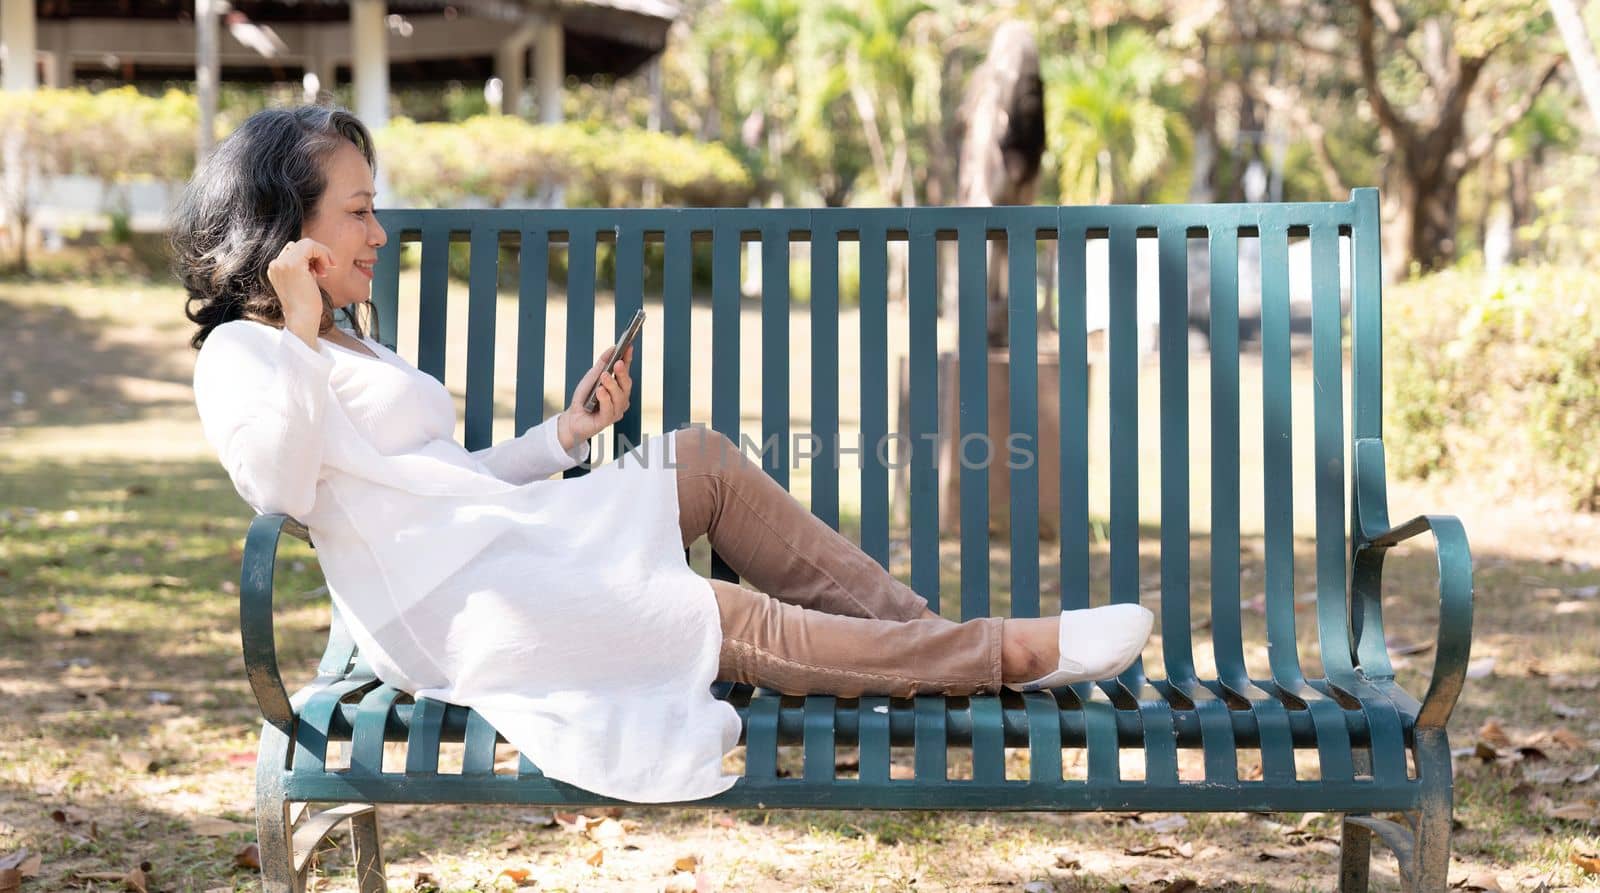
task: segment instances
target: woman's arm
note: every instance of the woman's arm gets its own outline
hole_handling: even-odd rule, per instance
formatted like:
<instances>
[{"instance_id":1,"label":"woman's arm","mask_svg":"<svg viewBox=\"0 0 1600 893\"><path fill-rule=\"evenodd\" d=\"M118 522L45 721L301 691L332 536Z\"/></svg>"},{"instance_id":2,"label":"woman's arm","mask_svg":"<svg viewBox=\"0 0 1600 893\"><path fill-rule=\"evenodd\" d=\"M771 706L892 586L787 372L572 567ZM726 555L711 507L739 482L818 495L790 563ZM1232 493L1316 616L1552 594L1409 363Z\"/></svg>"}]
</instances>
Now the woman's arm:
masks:
<instances>
[{"instance_id":1,"label":"woman's arm","mask_svg":"<svg viewBox=\"0 0 1600 893\"><path fill-rule=\"evenodd\" d=\"M210 334L196 361L193 387L205 437L212 444L241 497L260 513L281 512L301 519L313 509L322 462L323 448L322 424L333 360L314 350L292 332L251 323L221 325Z\"/></svg>"},{"instance_id":2,"label":"woman's arm","mask_svg":"<svg viewBox=\"0 0 1600 893\"><path fill-rule=\"evenodd\" d=\"M588 440L576 442L570 450L564 449L559 438L559 414L552 416L513 439L472 452L472 456L487 467L494 476L513 484L523 484L542 479L585 461L590 453Z\"/></svg>"}]
</instances>

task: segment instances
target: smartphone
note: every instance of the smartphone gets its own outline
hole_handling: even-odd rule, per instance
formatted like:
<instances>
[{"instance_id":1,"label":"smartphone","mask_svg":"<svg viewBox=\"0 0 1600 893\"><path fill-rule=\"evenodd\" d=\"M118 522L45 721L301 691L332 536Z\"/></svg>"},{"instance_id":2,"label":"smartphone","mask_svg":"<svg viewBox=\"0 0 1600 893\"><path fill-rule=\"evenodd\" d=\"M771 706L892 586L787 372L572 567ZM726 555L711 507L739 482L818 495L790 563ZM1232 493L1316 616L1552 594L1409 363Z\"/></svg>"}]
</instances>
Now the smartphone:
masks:
<instances>
[{"instance_id":1,"label":"smartphone","mask_svg":"<svg viewBox=\"0 0 1600 893\"><path fill-rule=\"evenodd\" d=\"M645 317L645 311L641 308L636 313L614 346L607 361L607 369L616 361L621 358L633 341L642 325ZM596 393L600 384L598 375L594 384L583 405L585 412L595 412L599 406L598 399Z\"/></svg>"}]
</instances>

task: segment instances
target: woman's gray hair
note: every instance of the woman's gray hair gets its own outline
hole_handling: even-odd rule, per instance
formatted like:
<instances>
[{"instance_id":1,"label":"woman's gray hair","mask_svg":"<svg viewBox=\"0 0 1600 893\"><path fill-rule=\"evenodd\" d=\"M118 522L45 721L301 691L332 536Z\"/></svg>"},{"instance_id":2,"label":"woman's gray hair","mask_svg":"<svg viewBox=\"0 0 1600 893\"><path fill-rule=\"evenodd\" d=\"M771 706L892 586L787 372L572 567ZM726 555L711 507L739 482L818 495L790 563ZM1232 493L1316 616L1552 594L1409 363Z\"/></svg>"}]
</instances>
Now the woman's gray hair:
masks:
<instances>
[{"instance_id":1,"label":"woman's gray hair","mask_svg":"<svg viewBox=\"0 0 1600 893\"><path fill-rule=\"evenodd\" d=\"M347 109L314 105L258 111L219 144L186 185L172 213L169 237L174 272L187 290L186 316L200 327L190 342L198 350L214 327L242 317L282 325L282 306L267 276L269 264L288 243L299 240L307 217L314 211L327 186L325 168L328 158L345 142L354 144L375 169L374 143L367 127ZM343 312L358 335L363 329L349 306ZM325 309L322 331L334 326L332 309Z\"/></svg>"}]
</instances>

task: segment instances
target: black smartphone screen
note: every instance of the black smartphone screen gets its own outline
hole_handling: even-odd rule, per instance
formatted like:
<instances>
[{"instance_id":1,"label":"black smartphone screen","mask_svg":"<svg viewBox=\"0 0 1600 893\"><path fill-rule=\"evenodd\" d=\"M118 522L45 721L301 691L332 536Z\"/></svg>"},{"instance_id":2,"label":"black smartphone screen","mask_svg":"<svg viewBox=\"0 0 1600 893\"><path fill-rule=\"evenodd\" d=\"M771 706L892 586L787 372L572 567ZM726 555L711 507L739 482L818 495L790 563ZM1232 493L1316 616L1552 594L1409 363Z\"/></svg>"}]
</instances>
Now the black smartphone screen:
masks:
<instances>
[{"instance_id":1,"label":"black smartphone screen","mask_svg":"<svg viewBox=\"0 0 1600 893\"><path fill-rule=\"evenodd\" d=\"M642 326L645 315L645 311L641 308L636 313L614 346L607 361L607 368L624 354ZM598 408L598 400L596 394L599 384L598 376L583 405L586 412L595 412Z\"/></svg>"}]
</instances>

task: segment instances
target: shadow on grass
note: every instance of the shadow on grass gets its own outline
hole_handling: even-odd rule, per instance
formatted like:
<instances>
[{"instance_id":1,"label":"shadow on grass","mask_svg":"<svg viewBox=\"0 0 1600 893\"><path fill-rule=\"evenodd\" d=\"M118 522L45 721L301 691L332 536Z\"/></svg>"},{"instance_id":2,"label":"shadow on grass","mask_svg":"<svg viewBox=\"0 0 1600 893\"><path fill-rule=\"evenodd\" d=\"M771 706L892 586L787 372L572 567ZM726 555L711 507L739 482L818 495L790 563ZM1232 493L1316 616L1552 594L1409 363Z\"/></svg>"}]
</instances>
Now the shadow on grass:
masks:
<instances>
[{"instance_id":1,"label":"shadow on grass","mask_svg":"<svg viewBox=\"0 0 1600 893\"><path fill-rule=\"evenodd\" d=\"M165 342L135 344L109 337L104 321L86 318L64 304L20 303L0 297L0 318L4 319L5 334L0 351L0 379L8 383L0 397L0 427L40 424L64 425L93 424L141 418L159 410L193 405L188 345Z\"/></svg>"}]
</instances>

